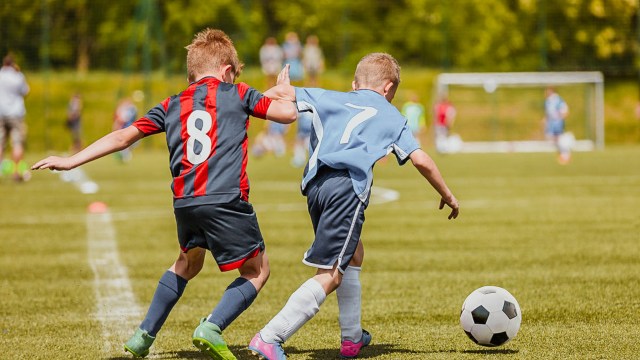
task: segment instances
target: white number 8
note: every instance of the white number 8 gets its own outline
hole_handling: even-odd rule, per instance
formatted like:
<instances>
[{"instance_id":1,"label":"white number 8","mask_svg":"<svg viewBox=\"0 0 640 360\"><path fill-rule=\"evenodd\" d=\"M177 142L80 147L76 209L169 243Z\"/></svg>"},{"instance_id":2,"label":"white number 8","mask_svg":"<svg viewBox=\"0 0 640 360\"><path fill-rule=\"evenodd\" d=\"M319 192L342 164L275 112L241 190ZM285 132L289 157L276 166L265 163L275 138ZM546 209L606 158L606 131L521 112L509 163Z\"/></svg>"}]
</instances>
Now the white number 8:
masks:
<instances>
[{"instance_id":1,"label":"white number 8","mask_svg":"<svg viewBox=\"0 0 640 360\"><path fill-rule=\"evenodd\" d=\"M189 136L187 143L187 160L191 163L195 165L202 163L208 158L211 151L212 143L211 139L207 134L212 126L212 117L208 112L201 110L194 110L189 116L187 120L187 132ZM195 141L197 141L201 144L202 148L199 154L196 154L194 150ZM198 129L196 126L196 122L199 118L202 123L202 128Z\"/></svg>"}]
</instances>

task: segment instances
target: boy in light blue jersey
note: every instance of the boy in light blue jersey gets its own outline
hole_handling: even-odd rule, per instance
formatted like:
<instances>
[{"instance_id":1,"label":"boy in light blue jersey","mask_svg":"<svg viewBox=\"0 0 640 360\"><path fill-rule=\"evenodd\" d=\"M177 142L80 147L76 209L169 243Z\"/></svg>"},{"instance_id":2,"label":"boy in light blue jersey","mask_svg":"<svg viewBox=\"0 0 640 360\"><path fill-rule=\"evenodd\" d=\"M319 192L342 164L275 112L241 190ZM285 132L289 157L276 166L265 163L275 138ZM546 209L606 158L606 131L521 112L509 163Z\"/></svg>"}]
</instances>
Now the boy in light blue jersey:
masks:
<instances>
[{"instance_id":1,"label":"boy in light blue jersey","mask_svg":"<svg viewBox=\"0 0 640 360\"><path fill-rule=\"evenodd\" d=\"M338 296L339 314L342 341L340 355L347 358L356 358L361 349L371 343L371 335L360 327L361 291L359 276L364 252L360 236L364 219L364 210L368 204L373 178L373 165L380 159L393 152L401 165L409 160L441 196L440 209L446 205L451 208L449 219L457 218L459 210L458 202L445 183L435 163L419 146L407 125L407 121L391 103L400 81L400 68L394 57L384 53L373 53L364 57L358 64L352 86L354 91L346 93L319 89L284 87L280 98L297 101L298 111L308 111L313 115L310 145L311 154L305 170L301 188L306 197L316 239L304 256L303 263L318 269L316 275L304 283L292 294L284 307L251 341L248 349L270 360L286 359L282 344L317 313L326 296L335 290ZM279 77L279 84L288 83L287 67Z\"/></svg>"}]
</instances>

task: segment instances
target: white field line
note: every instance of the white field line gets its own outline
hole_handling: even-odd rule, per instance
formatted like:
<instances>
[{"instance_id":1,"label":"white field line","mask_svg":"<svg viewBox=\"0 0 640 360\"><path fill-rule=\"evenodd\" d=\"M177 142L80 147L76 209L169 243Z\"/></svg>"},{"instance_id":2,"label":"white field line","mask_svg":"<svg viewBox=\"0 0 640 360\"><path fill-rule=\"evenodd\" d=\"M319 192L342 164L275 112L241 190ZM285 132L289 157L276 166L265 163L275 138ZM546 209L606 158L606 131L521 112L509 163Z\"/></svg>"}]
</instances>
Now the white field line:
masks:
<instances>
[{"instance_id":1,"label":"white field line","mask_svg":"<svg viewBox=\"0 0 640 360\"><path fill-rule=\"evenodd\" d=\"M96 302L95 317L101 324L101 335L102 353L111 355L117 351L122 351L122 344L131 335L138 325L142 312L135 299L129 279L127 269L120 261L113 221L111 213L107 210L98 214L89 212L83 217L86 224L87 234L88 263L94 274L94 289ZM94 194L98 192L99 188L98 184L91 180L81 168L59 173L61 181L72 183L82 194ZM81 217L76 215L57 216L76 223Z\"/></svg>"},{"instance_id":2,"label":"white field line","mask_svg":"<svg viewBox=\"0 0 640 360\"><path fill-rule=\"evenodd\" d=\"M110 212L102 213L87 213L86 218L88 257L89 264L94 274L94 287L96 302L95 318L101 323L102 331L101 343L105 354L113 354L116 349L120 350L123 343L131 335L138 325L142 312L135 299L129 279L126 267L120 263L115 232L113 227Z\"/></svg>"},{"instance_id":3,"label":"white field line","mask_svg":"<svg viewBox=\"0 0 640 360\"><path fill-rule=\"evenodd\" d=\"M85 172L80 168L76 168L68 171L58 171L60 178L63 182L69 182L73 184L81 193L86 194L93 194L98 192L99 186L87 176Z\"/></svg>"}]
</instances>

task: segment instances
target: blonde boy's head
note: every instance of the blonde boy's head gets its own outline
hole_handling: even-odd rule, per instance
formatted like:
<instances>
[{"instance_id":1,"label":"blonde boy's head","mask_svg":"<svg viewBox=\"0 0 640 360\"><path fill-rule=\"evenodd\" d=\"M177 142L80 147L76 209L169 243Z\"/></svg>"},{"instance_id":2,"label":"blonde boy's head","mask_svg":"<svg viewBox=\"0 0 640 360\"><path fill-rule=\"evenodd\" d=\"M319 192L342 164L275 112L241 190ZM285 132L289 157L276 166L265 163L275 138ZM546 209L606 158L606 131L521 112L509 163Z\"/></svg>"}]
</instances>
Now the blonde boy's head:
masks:
<instances>
[{"instance_id":1,"label":"blonde boy's head","mask_svg":"<svg viewBox=\"0 0 640 360\"><path fill-rule=\"evenodd\" d=\"M232 41L224 32L220 30L208 28L196 34L191 44L186 46L187 52L187 64L188 80L191 82L198 80L198 78L206 74L219 71L222 66L231 65L231 71L235 78L239 76L244 66L244 64L239 61L237 53Z\"/></svg>"},{"instance_id":2,"label":"blonde boy's head","mask_svg":"<svg viewBox=\"0 0 640 360\"><path fill-rule=\"evenodd\" d=\"M359 88L377 88L383 86L389 82L396 86L400 83L400 67L395 58L386 53L370 53L361 59L356 68L354 80L355 85Z\"/></svg>"}]
</instances>

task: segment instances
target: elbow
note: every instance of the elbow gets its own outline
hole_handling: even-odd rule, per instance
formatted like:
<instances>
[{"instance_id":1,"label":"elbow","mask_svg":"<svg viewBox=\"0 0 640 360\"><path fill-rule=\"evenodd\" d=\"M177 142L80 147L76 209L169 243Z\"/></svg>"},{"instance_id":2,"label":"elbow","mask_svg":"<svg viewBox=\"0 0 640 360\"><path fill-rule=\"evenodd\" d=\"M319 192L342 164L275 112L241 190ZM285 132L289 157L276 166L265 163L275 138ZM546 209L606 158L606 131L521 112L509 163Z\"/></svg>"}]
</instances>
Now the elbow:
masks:
<instances>
[{"instance_id":1,"label":"elbow","mask_svg":"<svg viewBox=\"0 0 640 360\"><path fill-rule=\"evenodd\" d=\"M298 112L297 114L296 108L293 104L292 102L291 105L284 108L277 121L284 124L290 124L297 120Z\"/></svg>"},{"instance_id":2,"label":"elbow","mask_svg":"<svg viewBox=\"0 0 640 360\"><path fill-rule=\"evenodd\" d=\"M297 118L298 114L294 106L292 106L292 108L289 114L286 115L288 115L286 120L288 124L292 123L297 120Z\"/></svg>"},{"instance_id":3,"label":"elbow","mask_svg":"<svg viewBox=\"0 0 640 360\"><path fill-rule=\"evenodd\" d=\"M123 150L127 148L132 145L135 141L136 140L131 138L127 136L126 137L126 132L127 128L123 129L117 130L116 131L111 134L113 134L113 138L114 148L118 151Z\"/></svg>"},{"instance_id":4,"label":"elbow","mask_svg":"<svg viewBox=\"0 0 640 360\"><path fill-rule=\"evenodd\" d=\"M410 156L410 159L415 167L420 169L431 170L433 166L433 162L431 158L425 152L420 150L415 150L417 151L412 152Z\"/></svg>"}]
</instances>

